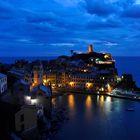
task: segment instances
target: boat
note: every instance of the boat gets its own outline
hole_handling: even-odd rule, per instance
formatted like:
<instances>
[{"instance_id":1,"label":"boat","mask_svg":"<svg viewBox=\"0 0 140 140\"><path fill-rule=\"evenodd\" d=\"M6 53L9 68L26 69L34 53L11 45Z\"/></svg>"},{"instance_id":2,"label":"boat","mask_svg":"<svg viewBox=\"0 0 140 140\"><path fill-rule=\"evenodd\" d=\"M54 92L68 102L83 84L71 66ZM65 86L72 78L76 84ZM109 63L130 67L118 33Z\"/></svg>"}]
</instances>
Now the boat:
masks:
<instances>
[{"instance_id":1,"label":"boat","mask_svg":"<svg viewBox=\"0 0 140 140\"><path fill-rule=\"evenodd\" d=\"M127 111L136 111L132 108L128 108Z\"/></svg>"}]
</instances>

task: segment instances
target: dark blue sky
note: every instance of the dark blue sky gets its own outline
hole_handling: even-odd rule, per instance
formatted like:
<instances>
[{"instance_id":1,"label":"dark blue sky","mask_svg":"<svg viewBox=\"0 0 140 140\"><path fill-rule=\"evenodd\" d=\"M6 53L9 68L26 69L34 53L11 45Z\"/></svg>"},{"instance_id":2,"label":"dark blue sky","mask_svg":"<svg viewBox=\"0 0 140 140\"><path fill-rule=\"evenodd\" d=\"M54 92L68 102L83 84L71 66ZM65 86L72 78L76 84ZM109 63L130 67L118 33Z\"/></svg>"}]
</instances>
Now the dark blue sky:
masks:
<instances>
[{"instance_id":1,"label":"dark blue sky","mask_svg":"<svg viewBox=\"0 0 140 140\"><path fill-rule=\"evenodd\" d=\"M113 55L134 56L140 56L140 0L0 0L0 56L53 56L65 54L70 54L70 50L82 51L86 51L88 43L93 43L96 51L103 51L112 53Z\"/></svg>"}]
</instances>

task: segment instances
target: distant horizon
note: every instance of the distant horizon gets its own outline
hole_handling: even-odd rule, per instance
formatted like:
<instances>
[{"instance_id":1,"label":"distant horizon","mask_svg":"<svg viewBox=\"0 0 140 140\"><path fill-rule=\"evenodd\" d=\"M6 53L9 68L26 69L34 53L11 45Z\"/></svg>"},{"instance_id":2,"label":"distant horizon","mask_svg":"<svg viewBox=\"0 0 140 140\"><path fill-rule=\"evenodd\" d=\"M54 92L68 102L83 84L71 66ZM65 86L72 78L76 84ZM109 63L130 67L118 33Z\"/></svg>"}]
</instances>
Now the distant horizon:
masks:
<instances>
[{"instance_id":1,"label":"distant horizon","mask_svg":"<svg viewBox=\"0 0 140 140\"><path fill-rule=\"evenodd\" d=\"M72 56L70 55L65 55L61 54L63 55L60 55L56 56L58 55L54 56L46 56L48 55L44 56L0 56L0 58L5 58L3 57L10 58L15 57L13 58L18 57L16 58L21 57L53 57L66 56ZM140 56L124 56L126 55L122 56L124 55L117 56L119 55L113 56L112 54L112 57L140 57Z\"/></svg>"}]
</instances>

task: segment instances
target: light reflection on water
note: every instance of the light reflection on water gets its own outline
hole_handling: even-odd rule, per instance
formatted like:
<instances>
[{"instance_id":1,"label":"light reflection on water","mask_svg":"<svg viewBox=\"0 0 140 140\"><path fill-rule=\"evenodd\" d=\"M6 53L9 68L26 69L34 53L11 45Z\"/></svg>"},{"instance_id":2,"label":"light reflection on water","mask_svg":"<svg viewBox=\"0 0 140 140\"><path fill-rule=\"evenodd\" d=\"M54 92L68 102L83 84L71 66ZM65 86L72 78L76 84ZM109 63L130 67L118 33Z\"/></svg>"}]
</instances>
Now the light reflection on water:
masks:
<instances>
[{"instance_id":1,"label":"light reflection on water","mask_svg":"<svg viewBox=\"0 0 140 140\"><path fill-rule=\"evenodd\" d=\"M75 104L75 98L73 97L76 97L72 94L70 95L68 95L68 105L70 113L70 116L73 117L74 117L76 109Z\"/></svg>"},{"instance_id":2,"label":"light reflection on water","mask_svg":"<svg viewBox=\"0 0 140 140\"><path fill-rule=\"evenodd\" d=\"M80 95L74 95L73 94L66 96L62 96L60 100L60 98L56 98L56 100L54 100L56 106L59 106L60 104L64 107L66 107L69 113L68 114L69 119L66 123L62 124L62 128L60 128L60 131L54 136L52 140L79 140L77 139L84 140L106 140L126 140L139 139L140 135L139 131L140 125L140 103L127 100L120 99L108 97L109 96L100 96L84 95L78 94ZM126 109L130 107L136 108L134 112L132 112L126 111Z\"/></svg>"},{"instance_id":3,"label":"light reflection on water","mask_svg":"<svg viewBox=\"0 0 140 140\"><path fill-rule=\"evenodd\" d=\"M88 120L92 119L92 118L93 114L92 116L93 112L93 108L92 103L93 101L91 96L89 94L86 98L85 105L86 110L86 114L85 114Z\"/></svg>"},{"instance_id":4,"label":"light reflection on water","mask_svg":"<svg viewBox=\"0 0 140 140\"><path fill-rule=\"evenodd\" d=\"M103 95L99 96L98 94L97 102L99 107L99 109L101 112L102 113L104 109L104 102L105 100Z\"/></svg>"},{"instance_id":5,"label":"light reflection on water","mask_svg":"<svg viewBox=\"0 0 140 140\"><path fill-rule=\"evenodd\" d=\"M68 102L70 110L73 111L75 107L75 103L74 94L73 96L72 94L68 96Z\"/></svg>"}]
</instances>

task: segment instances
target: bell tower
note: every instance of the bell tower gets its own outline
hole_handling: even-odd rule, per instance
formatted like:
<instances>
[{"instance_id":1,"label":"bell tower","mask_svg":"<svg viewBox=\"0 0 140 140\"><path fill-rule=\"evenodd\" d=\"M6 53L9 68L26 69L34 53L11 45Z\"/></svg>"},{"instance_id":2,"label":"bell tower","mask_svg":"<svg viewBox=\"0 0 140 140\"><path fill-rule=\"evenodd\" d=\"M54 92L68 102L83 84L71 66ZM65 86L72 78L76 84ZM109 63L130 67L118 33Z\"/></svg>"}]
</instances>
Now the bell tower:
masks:
<instances>
[{"instance_id":1,"label":"bell tower","mask_svg":"<svg viewBox=\"0 0 140 140\"><path fill-rule=\"evenodd\" d=\"M38 85L42 83L43 81L43 73L44 75L43 67L40 61L40 64L35 66L34 65L33 72L33 81L35 85Z\"/></svg>"}]
</instances>

